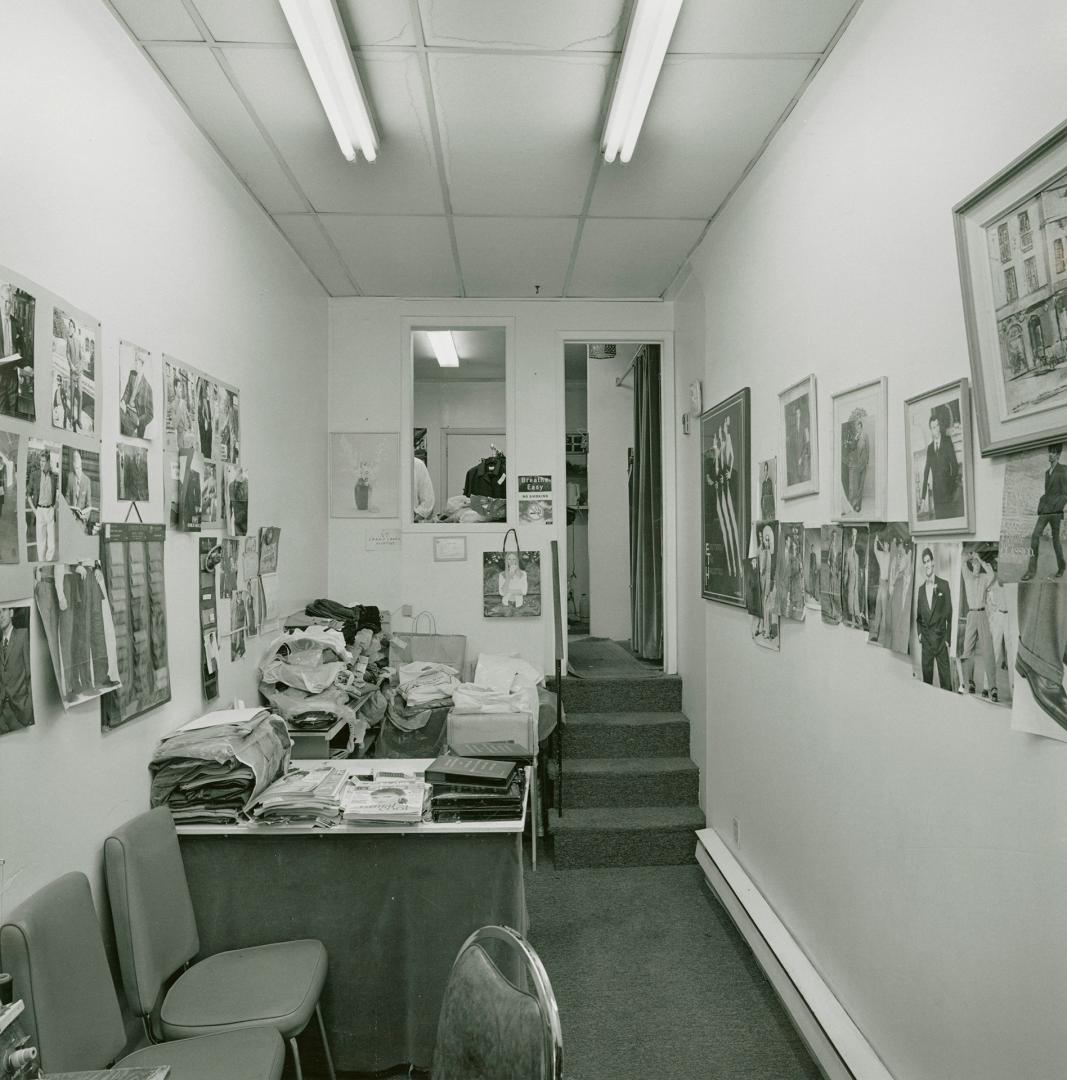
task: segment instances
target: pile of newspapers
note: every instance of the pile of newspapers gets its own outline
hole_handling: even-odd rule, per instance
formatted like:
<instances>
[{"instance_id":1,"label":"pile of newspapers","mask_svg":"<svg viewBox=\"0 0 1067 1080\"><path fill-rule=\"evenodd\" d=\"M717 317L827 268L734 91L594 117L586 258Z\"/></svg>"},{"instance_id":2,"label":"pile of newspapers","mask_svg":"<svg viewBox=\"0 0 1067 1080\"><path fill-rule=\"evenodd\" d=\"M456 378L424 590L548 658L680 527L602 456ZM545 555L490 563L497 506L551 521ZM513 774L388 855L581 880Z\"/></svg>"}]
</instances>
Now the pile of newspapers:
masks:
<instances>
[{"instance_id":1,"label":"pile of newspapers","mask_svg":"<svg viewBox=\"0 0 1067 1080\"><path fill-rule=\"evenodd\" d=\"M355 779L350 782L342 798L343 817L345 822L364 824L411 824L421 822L427 809L432 786L413 774L390 774L379 772L374 779L363 780Z\"/></svg>"},{"instance_id":2,"label":"pile of newspapers","mask_svg":"<svg viewBox=\"0 0 1067 1080\"><path fill-rule=\"evenodd\" d=\"M310 770L294 769L263 791L250 808L252 819L256 824L329 828L339 823L342 816L342 799L348 780L347 771L324 765Z\"/></svg>"}]
</instances>

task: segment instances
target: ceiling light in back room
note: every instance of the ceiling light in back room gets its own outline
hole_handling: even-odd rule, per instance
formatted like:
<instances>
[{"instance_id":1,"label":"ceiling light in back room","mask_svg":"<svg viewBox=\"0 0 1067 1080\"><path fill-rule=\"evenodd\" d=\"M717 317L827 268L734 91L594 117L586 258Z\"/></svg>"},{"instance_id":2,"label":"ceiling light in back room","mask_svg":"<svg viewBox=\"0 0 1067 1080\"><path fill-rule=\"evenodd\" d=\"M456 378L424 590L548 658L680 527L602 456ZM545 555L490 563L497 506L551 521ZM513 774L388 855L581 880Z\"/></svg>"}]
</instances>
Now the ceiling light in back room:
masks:
<instances>
[{"instance_id":1,"label":"ceiling light in back room","mask_svg":"<svg viewBox=\"0 0 1067 1080\"><path fill-rule=\"evenodd\" d=\"M335 0L279 0L299 50L343 155L350 161L355 160L357 148L368 161L375 161L380 140L369 112L354 60Z\"/></svg>"},{"instance_id":2,"label":"ceiling light in back room","mask_svg":"<svg viewBox=\"0 0 1067 1080\"><path fill-rule=\"evenodd\" d=\"M459 358L451 331L426 331L438 363L440 367L459 367Z\"/></svg>"},{"instance_id":3,"label":"ceiling light in back room","mask_svg":"<svg viewBox=\"0 0 1067 1080\"><path fill-rule=\"evenodd\" d=\"M630 161L676 24L682 0L636 0L628 29L601 145L605 161L611 163L618 157L623 164Z\"/></svg>"}]
</instances>

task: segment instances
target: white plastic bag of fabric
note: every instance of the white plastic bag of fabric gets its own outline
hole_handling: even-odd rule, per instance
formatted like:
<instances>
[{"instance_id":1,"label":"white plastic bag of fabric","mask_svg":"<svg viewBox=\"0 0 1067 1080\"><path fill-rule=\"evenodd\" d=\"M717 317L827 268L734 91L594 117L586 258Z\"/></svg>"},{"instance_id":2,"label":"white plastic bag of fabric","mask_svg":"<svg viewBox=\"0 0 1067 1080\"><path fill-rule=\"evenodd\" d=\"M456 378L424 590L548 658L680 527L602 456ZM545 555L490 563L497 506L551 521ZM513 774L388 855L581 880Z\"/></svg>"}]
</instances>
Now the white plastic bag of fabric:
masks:
<instances>
[{"instance_id":1,"label":"white plastic bag of fabric","mask_svg":"<svg viewBox=\"0 0 1067 1080\"><path fill-rule=\"evenodd\" d=\"M480 653L478 658L473 682L478 685L510 693L522 688L535 687L544 681L544 673L529 662L515 655Z\"/></svg>"}]
</instances>

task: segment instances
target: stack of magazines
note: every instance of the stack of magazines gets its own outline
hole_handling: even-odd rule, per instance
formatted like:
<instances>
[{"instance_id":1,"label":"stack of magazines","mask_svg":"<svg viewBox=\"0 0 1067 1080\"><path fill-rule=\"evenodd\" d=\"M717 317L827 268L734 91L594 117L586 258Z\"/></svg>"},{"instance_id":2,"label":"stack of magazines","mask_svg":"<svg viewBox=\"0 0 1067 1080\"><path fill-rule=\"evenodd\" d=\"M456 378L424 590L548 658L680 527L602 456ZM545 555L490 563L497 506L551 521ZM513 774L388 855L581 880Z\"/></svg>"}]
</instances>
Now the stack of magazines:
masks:
<instances>
[{"instance_id":1,"label":"stack of magazines","mask_svg":"<svg viewBox=\"0 0 1067 1080\"><path fill-rule=\"evenodd\" d=\"M431 801L432 820L438 822L517 819L521 817L524 796L525 770L512 761L462 757L446 755L435 760L426 770L426 779L434 786Z\"/></svg>"},{"instance_id":2,"label":"stack of magazines","mask_svg":"<svg viewBox=\"0 0 1067 1080\"><path fill-rule=\"evenodd\" d=\"M323 766L309 771L293 770L266 789L250 808L253 820L256 824L279 825L295 825L328 828L340 822L342 814L342 796L348 781L348 774L342 769Z\"/></svg>"},{"instance_id":3,"label":"stack of magazines","mask_svg":"<svg viewBox=\"0 0 1067 1080\"><path fill-rule=\"evenodd\" d=\"M422 820L428 804L431 788L429 784L412 776L384 776L379 774L375 779L350 781L342 797L342 813L345 822L364 824L414 824Z\"/></svg>"}]
</instances>

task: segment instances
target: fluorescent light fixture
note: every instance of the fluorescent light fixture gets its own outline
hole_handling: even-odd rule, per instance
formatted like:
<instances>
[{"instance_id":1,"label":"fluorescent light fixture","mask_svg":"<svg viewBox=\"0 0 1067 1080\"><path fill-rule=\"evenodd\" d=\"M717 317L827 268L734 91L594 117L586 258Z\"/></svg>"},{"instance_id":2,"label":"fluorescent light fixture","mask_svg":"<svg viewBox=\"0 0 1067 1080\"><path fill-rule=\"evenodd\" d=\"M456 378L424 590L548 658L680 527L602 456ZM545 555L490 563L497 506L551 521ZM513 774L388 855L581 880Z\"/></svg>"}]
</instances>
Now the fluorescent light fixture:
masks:
<instances>
[{"instance_id":1,"label":"fluorescent light fixture","mask_svg":"<svg viewBox=\"0 0 1067 1080\"><path fill-rule=\"evenodd\" d=\"M611 163L618 157L624 164L631 159L678 16L682 0L636 0L627 34L602 142L605 161Z\"/></svg>"},{"instance_id":2,"label":"fluorescent light fixture","mask_svg":"<svg viewBox=\"0 0 1067 1080\"><path fill-rule=\"evenodd\" d=\"M357 147L368 161L374 161L377 155L379 139L369 112L351 51L335 0L280 0L280 4L343 155L351 162L355 159Z\"/></svg>"},{"instance_id":3,"label":"fluorescent light fixture","mask_svg":"<svg viewBox=\"0 0 1067 1080\"><path fill-rule=\"evenodd\" d=\"M438 363L440 367L446 367L459 368L459 358L451 331L426 331Z\"/></svg>"}]
</instances>

